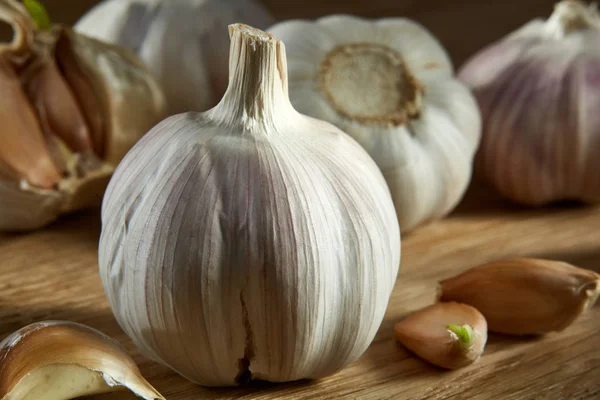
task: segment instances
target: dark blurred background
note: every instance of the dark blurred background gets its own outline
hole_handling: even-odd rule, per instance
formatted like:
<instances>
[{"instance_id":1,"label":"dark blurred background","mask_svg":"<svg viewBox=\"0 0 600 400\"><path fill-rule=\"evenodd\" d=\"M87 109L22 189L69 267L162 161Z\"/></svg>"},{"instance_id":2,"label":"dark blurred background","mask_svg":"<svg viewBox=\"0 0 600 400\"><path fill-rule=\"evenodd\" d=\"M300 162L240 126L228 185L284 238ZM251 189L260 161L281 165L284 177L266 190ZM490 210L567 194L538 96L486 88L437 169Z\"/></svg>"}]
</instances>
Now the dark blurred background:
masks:
<instances>
[{"instance_id":1,"label":"dark blurred background","mask_svg":"<svg viewBox=\"0 0 600 400\"><path fill-rule=\"evenodd\" d=\"M312 18L335 13L345 13L374 18L388 16L404 16L415 19L429 28L443 43L449 51L456 65L459 66L468 57L485 45L512 31L532 19L538 17L546 17L551 13L554 3L559 0L498 0L491 2L483 2L479 0L461 0L455 1L439 0L303 0L261 0L278 19L301 18ZM87 10L99 0L40 0L48 9L54 21L63 23L72 24ZM0 37L7 38L7 27L2 27Z\"/></svg>"}]
</instances>

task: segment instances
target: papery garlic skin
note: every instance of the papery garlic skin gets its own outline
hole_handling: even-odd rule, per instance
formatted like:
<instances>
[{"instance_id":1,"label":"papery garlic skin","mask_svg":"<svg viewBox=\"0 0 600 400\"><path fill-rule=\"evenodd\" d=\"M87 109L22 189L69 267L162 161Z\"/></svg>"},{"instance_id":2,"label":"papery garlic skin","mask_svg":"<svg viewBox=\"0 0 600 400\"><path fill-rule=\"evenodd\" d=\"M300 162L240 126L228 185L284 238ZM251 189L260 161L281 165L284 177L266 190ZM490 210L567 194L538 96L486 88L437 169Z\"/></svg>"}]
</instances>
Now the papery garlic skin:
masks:
<instances>
[{"instance_id":1,"label":"papery garlic skin","mask_svg":"<svg viewBox=\"0 0 600 400\"><path fill-rule=\"evenodd\" d=\"M483 352L487 341L487 323L485 318L477 309L465 304L453 302L445 302L435 304L416 311L410 314L401 321L395 324L394 329L396 339L415 354L427 361L442 368L451 369L456 369L464 367L478 360ZM457 329L468 331L467 337L460 338L450 327L450 323Z\"/></svg>"},{"instance_id":2,"label":"papery garlic skin","mask_svg":"<svg viewBox=\"0 0 600 400\"><path fill-rule=\"evenodd\" d=\"M108 393L127 389L145 400L165 400L144 378L134 361L115 340L88 326L67 321L43 321L31 324L12 333L0 343L0 400L65 400L103 393Z\"/></svg>"},{"instance_id":3,"label":"papery garlic skin","mask_svg":"<svg viewBox=\"0 0 600 400\"><path fill-rule=\"evenodd\" d=\"M252 0L106 0L93 8L78 21L75 28L78 32L131 49L140 56L161 85L167 97L170 114L191 111L204 111L216 105L226 91L228 79L229 40L226 28L231 23L245 23L264 30L275 20L259 2Z\"/></svg>"},{"instance_id":4,"label":"papery garlic skin","mask_svg":"<svg viewBox=\"0 0 600 400\"><path fill-rule=\"evenodd\" d=\"M600 294L600 274L562 262L542 259L516 258L496 261L473 267L458 275L440 282L438 289L438 297L441 302L455 301L473 306L481 312L487 320L490 331L506 334L521 335L534 335L563 330L570 326L582 313L593 307Z\"/></svg>"},{"instance_id":5,"label":"papery garlic skin","mask_svg":"<svg viewBox=\"0 0 600 400\"><path fill-rule=\"evenodd\" d=\"M0 0L0 19L11 25L14 31L13 41L0 45L0 89L3 95L0 105L0 120L3 130L0 140L0 231L25 231L41 228L55 220L62 214L100 205L103 193L116 164L139 138L166 115L166 102L159 86L153 79L140 60L127 50L74 33L69 27L57 25L48 30L40 30L23 5L15 0Z\"/></svg>"},{"instance_id":6,"label":"papery garlic skin","mask_svg":"<svg viewBox=\"0 0 600 400\"><path fill-rule=\"evenodd\" d=\"M597 153L600 148L600 84L598 72L600 68L600 18L596 9L574 1L565 0L556 5L554 13L547 21L536 19L478 53L463 66L459 78L470 86L478 100L484 120L483 137L476 159L476 173L492 185L505 197L520 204L539 205L561 200L579 200L592 203L600 202L600 164Z\"/></svg>"},{"instance_id":7,"label":"papery garlic skin","mask_svg":"<svg viewBox=\"0 0 600 400\"><path fill-rule=\"evenodd\" d=\"M357 359L370 344L381 322L396 278L400 260L399 229L389 191L375 163L355 141L332 125L301 115L292 108L287 95L287 71L284 44L269 34L237 24L231 28L232 42L229 88L220 104L206 113L181 114L165 120L145 136L121 162L108 188L103 206L99 254L100 274L111 306L119 323L146 356L169 366L192 381L209 386L231 386L253 378L277 382L326 376Z\"/></svg>"},{"instance_id":8,"label":"papery garlic skin","mask_svg":"<svg viewBox=\"0 0 600 400\"><path fill-rule=\"evenodd\" d=\"M291 102L298 111L332 123L355 138L374 159L383 173L392 193L402 232L408 232L423 223L444 216L454 208L461 198L470 180L472 159L479 141L481 120L477 106L469 90L453 77L453 68L446 52L436 39L422 26L408 19L390 18L373 21L338 14L313 21L286 21L271 27L269 31L283 40L289 49L290 83Z\"/></svg>"}]
</instances>

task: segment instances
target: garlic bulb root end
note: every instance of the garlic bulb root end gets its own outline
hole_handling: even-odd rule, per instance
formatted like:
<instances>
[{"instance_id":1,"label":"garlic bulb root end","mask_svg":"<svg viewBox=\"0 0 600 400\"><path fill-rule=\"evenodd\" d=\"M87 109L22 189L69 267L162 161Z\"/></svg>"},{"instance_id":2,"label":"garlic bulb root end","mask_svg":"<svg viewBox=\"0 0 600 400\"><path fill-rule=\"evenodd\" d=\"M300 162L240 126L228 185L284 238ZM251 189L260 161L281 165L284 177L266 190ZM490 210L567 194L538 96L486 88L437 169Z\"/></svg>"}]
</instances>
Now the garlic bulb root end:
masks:
<instances>
[{"instance_id":1,"label":"garlic bulb root end","mask_svg":"<svg viewBox=\"0 0 600 400\"><path fill-rule=\"evenodd\" d=\"M328 53L321 63L319 70L318 85L332 106L342 115L351 120L365 124L381 124L391 126L399 126L418 116L420 111L423 93L423 88L419 82L406 67L400 54L391 48L380 44L370 43L354 43L339 46ZM363 97L356 97L356 93L361 93Z\"/></svg>"}]
</instances>

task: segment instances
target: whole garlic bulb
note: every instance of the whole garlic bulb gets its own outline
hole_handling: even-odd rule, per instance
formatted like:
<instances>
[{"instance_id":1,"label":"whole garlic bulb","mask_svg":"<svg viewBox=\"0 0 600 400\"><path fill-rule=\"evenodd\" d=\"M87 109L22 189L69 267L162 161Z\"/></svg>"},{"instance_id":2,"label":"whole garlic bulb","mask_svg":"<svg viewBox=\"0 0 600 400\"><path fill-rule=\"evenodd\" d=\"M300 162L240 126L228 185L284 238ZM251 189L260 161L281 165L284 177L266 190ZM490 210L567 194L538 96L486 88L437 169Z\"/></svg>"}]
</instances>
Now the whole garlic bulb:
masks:
<instances>
[{"instance_id":1,"label":"whole garlic bulb","mask_svg":"<svg viewBox=\"0 0 600 400\"><path fill-rule=\"evenodd\" d=\"M222 101L209 112L180 114L169 118L150 131L121 162L109 186L103 206L99 254L100 272L109 302L119 323L143 353L197 383L210 386L228 386L255 378L276 382L321 377L332 373L358 358L370 344L382 320L397 275L400 259L400 237L393 204L384 180L372 159L354 140L330 124L301 115L292 108L287 95L287 70L284 44L274 37L244 24L231 26L230 84Z\"/></svg>"},{"instance_id":2,"label":"whole garlic bulb","mask_svg":"<svg viewBox=\"0 0 600 400\"><path fill-rule=\"evenodd\" d=\"M536 19L499 41L492 44L468 61L460 72L460 78L472 88L479 102L484 120L482 144L476 158L476 172L506 197L521 204L539 205L565 199L600 202L600 164L597 153L600 149L600 80L600 16L595 7L571 0L566 0L557 4L553 14L547 21Z\"/></svg>"},{"instance_id":3,"label":"whole garlic bulb","mask_svg":"<svg viewBox=\"0 0 600 400\"><path fill-rule=\"evenodd\" d=\"M226 91L228 79L229 39L227 35L227 25L235 23L245 23L264 30L275 21L266 9L256 0L105 0L93 8L79 20L75 27L77 31L108 42L115 43L135 51L143 60L163 88L167 98L170 114L191 111L204 111L216 105Z\"/></svg>"},{"instance_id":4,"label":"whole garlic bulb","mask_svg":"<svg viewBox=\"0 0 600 400\"><path fill-rule=\"evenodd\" d=\"M435 38L422 26L408 19L392 18L370 21L349 16L337 15L313 21L296 20L279 23L268 30L286 43L290 53L290 95L292 103L300 112L332 123L355 138L376 161L389 185L396 208L402 232L407 232L424 222L444 216L452 210L461 198L470 180L472 159L480 138L480 115L474 99L468 89L453 77L453 68L445 51Z\"/></svg>"},{"instance_id":5,"label":"whole garlic bulb","mask_svg":"<svg viewBox=\"0 0 600 400\"><path fill-rule=\"evenodd\" d=\"M0 137L0 231L20 231L40 228L53 221L61 214L95 205L100 205L103 193L115 166L136 141L151 127L165 116L165 100L160 88L138 59L127 51L75 33L67 27L56 26L41 30L22 3L14 0L0 0L0 19L13 26L14 36L11 43L0 45L0 122L2 126Z\"/></svg>"}]
</instances>

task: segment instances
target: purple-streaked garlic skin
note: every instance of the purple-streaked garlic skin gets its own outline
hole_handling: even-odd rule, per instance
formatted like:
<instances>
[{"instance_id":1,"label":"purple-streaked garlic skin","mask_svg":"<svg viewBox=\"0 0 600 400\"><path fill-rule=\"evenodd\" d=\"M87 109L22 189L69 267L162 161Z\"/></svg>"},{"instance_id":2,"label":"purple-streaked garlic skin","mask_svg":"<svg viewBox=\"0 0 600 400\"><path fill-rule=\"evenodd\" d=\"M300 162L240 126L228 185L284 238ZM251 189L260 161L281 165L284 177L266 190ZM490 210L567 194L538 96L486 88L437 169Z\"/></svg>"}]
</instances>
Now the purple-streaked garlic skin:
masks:
<instances>
[{"instance_id":1,"label":"purple-streaked garlic skin","mask_svg":"<svg viewBox=\"0 0 600 400\"><path fill-rule=\"evenodd\" d=\"M571 1L563 1L557 7L554 15L547 21L535 20L498 42L491 45L469 60L459 73L459 78L470 86L478 101L483 117L482 141L475 162L475 174L491 184L504 196L518 203L529 205L541 205L562 200L578 200L591 203L600 202L600 159L597 154L600 149L600 55L600 25L596 25L599 19L597 11ZM575 17L586 18L584 26L569 26Z\"/></svg>"}]
</instances>

